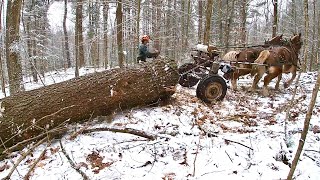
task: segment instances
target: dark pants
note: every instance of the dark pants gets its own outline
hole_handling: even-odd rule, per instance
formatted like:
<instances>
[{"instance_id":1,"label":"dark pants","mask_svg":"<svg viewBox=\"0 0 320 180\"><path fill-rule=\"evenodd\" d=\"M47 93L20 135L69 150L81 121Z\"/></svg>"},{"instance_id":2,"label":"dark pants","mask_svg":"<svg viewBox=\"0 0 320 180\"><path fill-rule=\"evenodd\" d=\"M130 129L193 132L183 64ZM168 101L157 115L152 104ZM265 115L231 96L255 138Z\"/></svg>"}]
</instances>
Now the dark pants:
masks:
<instances>
[{"instance_id":1,"label":"dark pants","mask_svg":"<svg viewBox=\"0 0 320 180\"><path fill-rule=\"evenodd\" d=\"M146 62L146 58L138 57L137 56L137 61L138 63L142 62Z\"/></svg>"}]
</instances>

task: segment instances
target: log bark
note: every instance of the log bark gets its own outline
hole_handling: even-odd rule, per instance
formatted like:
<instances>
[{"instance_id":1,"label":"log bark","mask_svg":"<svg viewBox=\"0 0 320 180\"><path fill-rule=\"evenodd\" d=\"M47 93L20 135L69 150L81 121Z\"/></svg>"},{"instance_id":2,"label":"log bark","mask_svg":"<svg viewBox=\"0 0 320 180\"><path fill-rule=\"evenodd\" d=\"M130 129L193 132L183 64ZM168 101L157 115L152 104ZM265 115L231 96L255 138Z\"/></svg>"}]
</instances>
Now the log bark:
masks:
<instances>
[{"instance_id":1,"label":"log bark","mask_svg":"<svg viewBox=\"0 0 320 180\"><path fill-rule=\"evenodd\" d=\"M0 102L0 135L1 149L0 153L2 154L3 150L19 142L36 136L39 134L52 129L67 121L69 123L78 122L82 122L91 117L106 115L129 108L146 105L170 97L174 92L174 87L177 83L179 77L176 64L174 60L164 59L158 59L152 62L143 64L129 68L114 69L76 78L63 82L51 85L41 88L21 93L1 99Z\"/></svg>"}]
</instances>

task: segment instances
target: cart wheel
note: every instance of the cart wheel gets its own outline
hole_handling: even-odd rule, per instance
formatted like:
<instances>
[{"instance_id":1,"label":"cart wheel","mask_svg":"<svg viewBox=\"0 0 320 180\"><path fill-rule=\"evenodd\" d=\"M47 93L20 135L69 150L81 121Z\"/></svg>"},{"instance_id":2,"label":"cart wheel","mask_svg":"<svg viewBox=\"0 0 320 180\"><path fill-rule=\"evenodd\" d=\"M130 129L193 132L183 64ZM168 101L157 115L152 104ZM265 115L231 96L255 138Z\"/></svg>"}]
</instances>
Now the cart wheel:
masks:
<instances>
[{"instance_id":1,"label":"cart wheel","mask_svg":"<svg viewBox=\"0 0 320 180\"><path fill-rule=\"evenodd\" d=\"M227 87L226 83L224 79L218 75L211 75L206 77L200 81L197 87L196 92L197 97L206 103L210 103L214 101L221 101L225 97L227 89Z\"/></svg>"},{"instance_id":2,"label":"cart wheel","mask_svg":"<svg viewBox=\"0 0 320 180\"><path fill-rule=\"evenodd\" d=\"M180 76L179 80L179 84L184 87L192 87L196 85L199 81L199 78L195 76L195 73L199 71L199 70L200 69L196 68L196 64L190 63L186 63L179 67L178 71L179 71Z\"/></svg>"}]
</instances>

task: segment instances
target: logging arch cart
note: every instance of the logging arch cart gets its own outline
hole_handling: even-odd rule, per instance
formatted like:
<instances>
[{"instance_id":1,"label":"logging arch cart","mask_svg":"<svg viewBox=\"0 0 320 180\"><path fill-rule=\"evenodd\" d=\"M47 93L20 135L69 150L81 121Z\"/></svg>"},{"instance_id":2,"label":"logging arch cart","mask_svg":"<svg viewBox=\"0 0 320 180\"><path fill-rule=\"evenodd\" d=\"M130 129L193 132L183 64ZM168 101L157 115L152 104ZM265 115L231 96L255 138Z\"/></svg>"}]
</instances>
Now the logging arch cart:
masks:
<instances>
[{"instance_id":1,"label":"logging arch cart","mask_svg":"<svg viewBox=\"0 0 320 180\"><path fill-rule=\"evenodd\" d=\"M195 48L193 48L191 52L191 57L194 59L193 63L185 63L178 68L180 77L179 80L179 84L184 87L192 87L197 85L196 92L197 97L206 103L211 103L215 101L219 101L223 100L226 94L227 90L227 84L225 78L224 78L218 74L219 69L224 73L228 73L232 71L231 65L219 62L219 52L217 48L213 46L207 45L198 44Z\"/></svg>"}]
</instances>

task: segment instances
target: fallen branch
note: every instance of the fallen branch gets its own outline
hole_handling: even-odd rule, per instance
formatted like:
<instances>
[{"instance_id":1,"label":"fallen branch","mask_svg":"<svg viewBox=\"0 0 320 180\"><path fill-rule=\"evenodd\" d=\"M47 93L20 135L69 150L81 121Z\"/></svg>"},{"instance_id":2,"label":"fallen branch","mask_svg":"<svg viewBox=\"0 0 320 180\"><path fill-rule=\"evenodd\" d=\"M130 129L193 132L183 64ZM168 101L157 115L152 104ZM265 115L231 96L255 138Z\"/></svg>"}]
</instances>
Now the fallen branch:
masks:
<instances>
[{"instance_id":1,"label":"fallen branch","mask_svg":"<svg viewBox=\"0 0 320 180\"><path fill-rule=\"evenodd\" d=\"M35 162L33 163L28 172L24 177L25 180L31 179L30 178L31 173L34 171L34 170L36 166L39 162L44 156L46 152L47 148L49 144L47 144L46 148L45 148Z\"/></svg>"},{"instance_id":2,"label":"fallen branch","mask_svg":"<svg viewBox=\"0 0 320 180\"><path fill-rule=\"evenodd\" d=\"M253 151L253 148L250 147L239 142L234 141L227 139L223 139L227 142L230 142L238 144L243 146Z\"/></svg>"},{"instance_id":3,"label":"fallen branch","mask_svg":"<svg viewBox=\"0 0 320 180\"><path fill-rule=\"evenodd\" d=\"M309 152L313 152L320 153L320 151L312 150L305 150L303 151Z\"/></svg>"},{"instance_id":4,"label":"fallen branch","mask_svg":"<svg viewBox=\"0 0 320 180\"><path fill-rule=\"evenodd\" d=\"M311 159L312 161L316 162L318 161L305 153L303 155Z\"/></svg>"},{"instance_id":5,"label":"fallen branch","mask_svg":"<svg viewBox=\"0 0 320 180\"><path fill-rule=\"evenodd\" d=\"M88 121L85 123L84 127L83 127L78 131L77 131L70 135L69 140L73 140L86 129L89 127L89 123L92 122L92 117L94 112L92 112L90 117Z\"/></svg>"},{"instance_id":6,"label":"fallen branch","mask_svg":"<svg viewBox=\"0 0 320 180\"><path fill-rule=\"evenodd\" d=\"M74 169L82 176L84 180L89 180L88 176L82 171L78 168L77 168L75 164L71 159L65 150L62 144L61 140L59 141L61 149L63 153L67 159L73 169Z\"/></svg>"},{"instance_id":7,"label":"fallen branch","mask_svg":"<svg viewBox=\"0 0 320 180\"><path fill-rule=\"evenodd\" d=\"M150 134L146 132L143 131L130 128L111 128L106 127L102 128L86 129L82 131L83 134L102 131L107 131L116 132L132 134L138 136L146 138L150 140L154 140L158 137L156 135Z\"/></svg>"},{"instance_id":8,"label":"fallen branch","mask_svg":"<svg viewBox=\"0 0 320 180\"><path fill-rule=\"evenodd\" d=\"M32 151L41 144L48 138L46 137L42 139L35 144L29 149L24 153L22 155L16 162L13 167L10 171L8 175L7 176L3 178L3 180L7 180L7 179L9 180L14 171L18 166L21 162L21 161L25 159L27 155L31 154Z\"/></svg>"},{"instance_id":9,"label":"fallen branch","mask_svg":"<svg viewBox=\"0 0 320 180\"><path fill-rule=\"evenodd\" d=\"M194 164L193 171L193 175L191 176L195 177L195 173L196 165L197 156L199 152L200 142L201 136L200 134L198 143L197 148L195 154L195 156L193 164Z\"/></svg>"},{"instance_id":10,"label":"fallen branch","mask_svg":"<svg viewBox=\"0 0 320 180\"><path fill-rule=\"evenodd\" d=\"M295 101L295 95L296 97L297 88L299 83L300 75L301 77L301 72L299 72L299 74L296 80L295 86L291 100L289 103L289 105L286 109L285 119L284 121L284 125L285 141L288 146L288 139L287 126L290 114L290 111L297 102L293 102Z\"/></svg>"},{"instance_id":11,"label":"fallen branch","mask_svg":"<svg viewBox=\"0 0 320 180\"><path fill-rule=\"evenodd\" d=\"M233 161L230 156L225 149L225 152L229 158L232 163L233 163Z\"/></svg>"},{"instance_id":12,"label":"fallen branch","mask_svg":"<svg viewBox=\"0 0 320 180\"><path fill-rule=\"evenodd\" d=\"M288 180L292 180L292 178L294 174L296 168L301 154L303 149L304 145L306 139L310 124L311 116L312 118L313 111L318 95L318 93L320 85L320 67L318 70L318 74L316 83L313 89L313 90L311 98L305 118L304 123L303 130L300 137L299 142L296 153L292 162L292 165L288 174L287 179Z\"/></svg>"},{"instance_id":13,"label":"fallen branch","mask_svg":"<svg viewBox=\"0 0 320 180\"><path fill-rule=\"evenodd\" d=\"M19 149L23 147L24 147L25 144L31 141L37 140L43 138L45 136L49 135L54 136L58 135L63 134L66 132L67 132L68 128L64 127L58 127L54 129L53 129L38 135L39 136L32 137L34 138L27 139L18 143L13 146L10 147L3 151L3 154L7 154L14 151Z\"/></svg>"}]
</instances>

